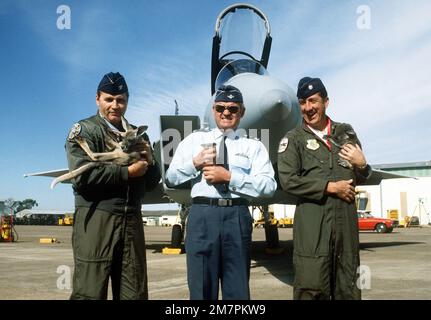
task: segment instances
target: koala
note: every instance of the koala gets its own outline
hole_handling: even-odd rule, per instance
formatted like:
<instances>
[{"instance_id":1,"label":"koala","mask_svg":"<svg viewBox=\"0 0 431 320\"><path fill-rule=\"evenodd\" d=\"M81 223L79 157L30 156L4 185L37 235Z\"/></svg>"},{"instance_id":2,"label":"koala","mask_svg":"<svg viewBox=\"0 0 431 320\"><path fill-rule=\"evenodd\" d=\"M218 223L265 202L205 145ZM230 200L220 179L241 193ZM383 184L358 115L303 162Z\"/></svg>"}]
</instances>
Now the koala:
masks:
<instances>
[{"instance_id":1,"label":"koala","mask_svg":"<svg viewBox=\"0 0 431 320\"><path fill-rule=\"evenodd\" d=\"M350 144L354 145L356 144L360 145L359 141L356 134L350 124L342 123L339 124L335 125L330 135L325 135L324 138L329 140L332 144L334 146L340 149L346 144ZM339 159L338 164L345 168L353 169L353 165L348 161L343 159Z\"/></svg>"},{"instance_id":2,"label":"koala","mask_svg":"<svg viewBox=\"0 0 431 320\"><path fill-rule=\"evenodd\" d=\"M141 126L135 129L133 129L126 119L122 118L122 124L126 131L120 133L122 140L119 142L108 135L105 136L105 144L107 149L112 151L100 153L95 153L91 151L86 140L79 136L74 137L74 139L86 153L92 161L68 173L56 178L51 185L51 189L60 182L67 181L80 175L94 167L109 163L114 163L120 165L129 165L145 157L149 149L148 143L143 137L144 134L148 126Z\"/></svg>"}]
</instances>

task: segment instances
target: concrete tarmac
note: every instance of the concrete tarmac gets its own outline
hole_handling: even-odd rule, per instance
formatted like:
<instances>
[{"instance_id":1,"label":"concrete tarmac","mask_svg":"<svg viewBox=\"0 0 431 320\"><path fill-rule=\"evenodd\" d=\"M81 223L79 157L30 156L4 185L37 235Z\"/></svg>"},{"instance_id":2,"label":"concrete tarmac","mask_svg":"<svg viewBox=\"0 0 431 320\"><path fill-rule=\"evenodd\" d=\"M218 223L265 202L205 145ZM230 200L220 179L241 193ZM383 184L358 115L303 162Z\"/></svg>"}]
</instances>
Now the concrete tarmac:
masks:
<instances>
[{"instance_id":1,"label":"concrete tarmac","mask_svg":"<svg viewBox=\"0 0 431 320\"><path fill-rule=\"evenodd\" d=\"M28 299L49 300L61 300L69 298L71 291L71 282L73 271L73 259L71 245L72 226L15 226L19 236L18 243L0 243L0 284L1 292L0 299L24 300ZM391 234L379 234L372 232L360 232L361 252L361 279L360 283L363 287L363 299L371 300L378 299L431 299L431 227L396 229ZM292 299L292 283L293 279L292 260L292 229L283 229L279 228L280 246L285 249L281 255L269 255L265 253L265 234L263 229L253 229L253 240L250 287L252 299L287 300ZM167 227L145 227L150 299L188 299L188 293L186 273L186 255L162 255L161 250L169 245L171 228ZM58 243L40 244L38 239L52 237L57 239Z\"/></svg>"}]
</instances>

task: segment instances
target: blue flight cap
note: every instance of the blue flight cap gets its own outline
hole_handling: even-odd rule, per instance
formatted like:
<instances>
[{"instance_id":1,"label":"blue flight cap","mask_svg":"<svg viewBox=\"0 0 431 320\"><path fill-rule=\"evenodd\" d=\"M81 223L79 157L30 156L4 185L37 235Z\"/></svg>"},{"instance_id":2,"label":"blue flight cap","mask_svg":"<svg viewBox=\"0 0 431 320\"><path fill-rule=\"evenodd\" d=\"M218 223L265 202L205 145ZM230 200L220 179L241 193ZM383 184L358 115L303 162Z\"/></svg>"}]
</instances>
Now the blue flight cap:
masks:
<instances>
[{"instance_id":1,"label":"blue flight cap","mask_svg":"<svg viewBox=\"0 0 431 320\"><path fill-rule=\"evenodd\" d=\"M311 96L318 92L322 93L323 96L327 96L327 91L320 78L303 77L299 82L298 85L297 95L298 99L306 99Z\"/></svg>"},{"instance_id":2,"label":"blue flight cap","mask_svg":"<svg viewBox=\"0 0 431 320\"><path fill-rule=\"evenodd\" d=\"M126 82L124 78L121 74L117 72L117 73L110 72L110 73L105 74L99 84L97 90L100 91L113 95L117 95L125 93L129 94L128 93L128 88Z\"/></svg>"},{"instance_id":3,"label":"blue flight cap","mask_svg":"<svg viewBox=\"0 0 431 320\"><path fill-rule=\"evenodd\" d=\"M230 85L226 85L228 86L221 86L217 91L215 95L215 102L232 102L243 103L243 98L241 93L238 88L235 87Z\"/></svg>"}]
</instances>

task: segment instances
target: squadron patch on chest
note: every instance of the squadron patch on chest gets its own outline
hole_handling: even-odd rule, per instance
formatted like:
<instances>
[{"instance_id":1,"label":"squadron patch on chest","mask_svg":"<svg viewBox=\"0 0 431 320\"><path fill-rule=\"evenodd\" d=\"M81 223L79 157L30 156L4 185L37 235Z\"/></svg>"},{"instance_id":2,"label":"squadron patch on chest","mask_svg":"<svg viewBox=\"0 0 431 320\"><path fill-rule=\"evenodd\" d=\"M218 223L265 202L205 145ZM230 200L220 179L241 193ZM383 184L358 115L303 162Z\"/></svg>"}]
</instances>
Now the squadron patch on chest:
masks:
<instances>
[{"instance_id":1,"label":"squadron patch on chest","mask_svg":"<svg viewBox=\"0 0 431 320\"><path fill-rule=\"evenodd\" d=\"M81 125L79 123L75 123L71 129L68 136L68 140L71 141L76 138L80 134L81 130Z\"/></svg>"},{"instance_id":2,"label":"squadron patch on chest","mask_svg":"<svg viewBox=\"0 0 431 320\"><path fill-rule=\"evenodd\" d=\"M287 148L288 144L288 138L286 137L284 137L280 142L278 149L278 153L280 153L284 152Z\"/></svg>"},{"instance_id":3,"label":"squadron patch on chest","mask_svg":"<svg viewBox=\"0 0 431 320\"><path fill-rule=\"evenodd\" d=\"M316 139L309 139L308 138L306 147L309 149L314 151L318 149L320 146Z\"/></svg>"}]
</instances>

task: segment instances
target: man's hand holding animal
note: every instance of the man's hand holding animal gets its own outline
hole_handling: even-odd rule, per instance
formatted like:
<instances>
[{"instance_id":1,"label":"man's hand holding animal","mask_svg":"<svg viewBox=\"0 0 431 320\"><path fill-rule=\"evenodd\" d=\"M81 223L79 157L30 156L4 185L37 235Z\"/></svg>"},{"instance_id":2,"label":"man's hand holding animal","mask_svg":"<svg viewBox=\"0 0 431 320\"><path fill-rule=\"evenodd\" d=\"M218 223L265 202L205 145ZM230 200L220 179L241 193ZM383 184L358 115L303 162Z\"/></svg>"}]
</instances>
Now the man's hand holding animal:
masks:
<instances>
[{"instance_id":1,"label":"man's hand holding animal","mask_svg":"<svg viewBox=\"0 0 431 320\"><path fill-rule=\"evenodd\" d=\"M149 163L147 164L152 164L153 162L153 156L151 150L150 144L146 141L144 142L143 143L143 160L145 160Z\"/></svg>"},{"instance_id":2,"label":"man's hand holding animal","mask_svg":"<svg viewBox=\"0 0 431 320\"><path fill-rule=\"evenodd\" d=\"M366 167L367 163L364 155L359 145L357 144L353 145L351 144L347 144L342 147L342 148L339 154L339 156L343 159L348 161L354 166L359 169L362 169Z\"/></svg>"},{"instance_id":3,"label":"man's hand holding animal","mask_svg":"<svg viewBox=\"0 0 431 320\"><path fill-rule=\"evenodd\" d=\"M139 160L128 166L128 174L129 178L135 178L143 176L147 172L149 164L146 160Z\"/></svg>"}]
</instances>

